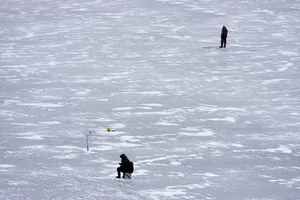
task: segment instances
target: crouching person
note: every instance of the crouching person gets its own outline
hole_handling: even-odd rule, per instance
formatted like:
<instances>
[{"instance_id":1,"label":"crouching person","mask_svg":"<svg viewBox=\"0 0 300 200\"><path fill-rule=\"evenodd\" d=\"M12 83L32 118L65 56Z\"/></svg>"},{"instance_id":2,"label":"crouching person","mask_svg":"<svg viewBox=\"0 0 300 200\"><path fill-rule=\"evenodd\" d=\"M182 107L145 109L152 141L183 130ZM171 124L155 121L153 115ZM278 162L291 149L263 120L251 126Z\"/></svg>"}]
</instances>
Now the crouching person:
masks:
<instances>
[{"instance_id":1,"label":"crouching person","mask_svg":"<svg viewBox=\"0 0 300 200\"><path fill-rule=\"evenodd\" d=\"M118 176L115 178L121 178L121 171L123 174L122 178L129 178L130 180L131 176L131 173L134 171L133 162L130 161L125 154L121 154L120 156L121 160L121 163L119 163L120 167L117 168L117 172ZM126 176L128 177L125 177Z\"/></svg>"}]
</instances>

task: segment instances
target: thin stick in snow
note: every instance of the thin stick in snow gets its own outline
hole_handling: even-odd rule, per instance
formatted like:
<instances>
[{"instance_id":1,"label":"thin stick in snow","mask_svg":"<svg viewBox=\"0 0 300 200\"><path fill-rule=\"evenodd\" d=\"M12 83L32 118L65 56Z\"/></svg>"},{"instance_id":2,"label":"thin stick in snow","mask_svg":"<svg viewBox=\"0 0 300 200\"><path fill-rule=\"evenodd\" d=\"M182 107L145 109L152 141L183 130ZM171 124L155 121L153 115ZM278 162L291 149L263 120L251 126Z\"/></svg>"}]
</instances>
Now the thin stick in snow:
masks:
<instances>
[{"instance_id":1,"label":"thin stick in snow","mask_svg":"<svg viewBox=\"0 0 300 200\"><path fill-rule=\"evenodd\" d=\"M86 139L87 147L87 151L89 151L88 139L88 135L86 135Z\"/></svg>"}]
</instances>

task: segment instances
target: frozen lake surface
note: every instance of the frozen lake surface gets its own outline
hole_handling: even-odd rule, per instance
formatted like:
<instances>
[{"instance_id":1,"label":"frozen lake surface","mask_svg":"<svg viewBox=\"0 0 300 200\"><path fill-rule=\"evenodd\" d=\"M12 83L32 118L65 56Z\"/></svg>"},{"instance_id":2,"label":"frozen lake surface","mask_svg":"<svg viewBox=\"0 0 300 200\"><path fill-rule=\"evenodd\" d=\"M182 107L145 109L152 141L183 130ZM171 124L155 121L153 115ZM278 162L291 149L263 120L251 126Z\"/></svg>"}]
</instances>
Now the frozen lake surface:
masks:
<instances>
[{"instance_id":1,"label":"frozen lake surface","mask_svg":"<svg viewBox=\"0 0 300 200\"><path fill-rule=\"evenodd\" d=\"M1 2L0 19L0 109L0 199L23 200L65 200L74 199L107 200L133 199L138 200L198 199L217 200L272 200L295 200L300 198L300 48L300 0L255 0L251 1L215 0L198 1L190 0L93 0L89 1L77 0L8 0ZM123 152L135 163L135 171L132 175L132 180L115 180L117 166ZM219 46L221 29L224 24L229 29L227 49L207 48ZM111 127L116 132L106 132L106 127ZM89 142L89 151L87 151L86 134Z\"/></svg>"}]
</instances>

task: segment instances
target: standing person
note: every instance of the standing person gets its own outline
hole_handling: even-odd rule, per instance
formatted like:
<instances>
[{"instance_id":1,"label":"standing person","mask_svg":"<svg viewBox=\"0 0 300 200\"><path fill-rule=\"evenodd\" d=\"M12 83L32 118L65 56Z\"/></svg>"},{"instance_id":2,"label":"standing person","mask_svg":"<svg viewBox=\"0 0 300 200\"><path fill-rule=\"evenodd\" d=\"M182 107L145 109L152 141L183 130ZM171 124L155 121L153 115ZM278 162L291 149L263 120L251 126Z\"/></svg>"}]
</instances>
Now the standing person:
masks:
<instances>
[{"instance_id":1,"label":"standing person","mask_svg":"<svg viewBox=\"0 0 300 200\"><path fill-rule=\"evenodd\" d=\"M227 35L228 31L226 27L224 26L222 27L221 36L221 44L220 48L226 48L227 39Z\"/></svg>"},{"instance_id":2,"label":"standing person","mask_svg":"<svg viewBox=\"0 0 300 200\"><path fill-rule=\"evenodd\" d=\"M132 170L133 167L131 167L130 163L132 163L127 157L125 154L121 154L120 156L121 160L121 163L119 163L120 167L117 168L117 170L118 176L115 178L121 178L121 171L123 174L122 178L125 178L125 173L127 172L131 173L133 172L133 168Z\"/></svg>"}]
</instances>

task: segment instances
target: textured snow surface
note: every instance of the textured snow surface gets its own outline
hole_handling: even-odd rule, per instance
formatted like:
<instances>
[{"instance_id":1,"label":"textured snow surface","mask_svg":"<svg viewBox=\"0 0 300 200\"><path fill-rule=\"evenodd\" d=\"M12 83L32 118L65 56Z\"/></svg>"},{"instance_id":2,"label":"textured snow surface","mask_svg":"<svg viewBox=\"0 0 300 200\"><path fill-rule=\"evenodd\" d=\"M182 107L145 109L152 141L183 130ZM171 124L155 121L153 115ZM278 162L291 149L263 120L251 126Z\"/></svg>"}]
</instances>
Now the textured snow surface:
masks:
<instances>
[{"instance_id":1,"label":"textured snow surface","mask_svg":"<svg viewBox=\"0 0 300 200\"><path fill-rule=\"evenodd\" d=\"M300 0L255 0L247 1L225 0L110 0L2 0L0 8L0 152L0 200L69 200L74 199L107 200L133 199L138 200L198 199L213 200L295 200L300 198L300 33ZM131 180L115 180L117 166L123 152L136 164ZM219 46L221 29L224 24L229 29L227 49L207 48ZM111 127L115 132L106 132L107 127ZM89 143L89 152L87 148L86 137Z\"/></svg>"}]
</instances>

